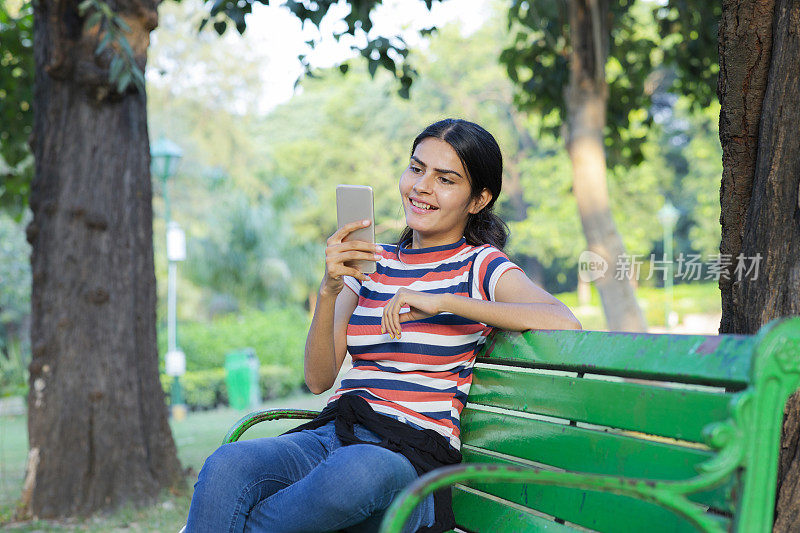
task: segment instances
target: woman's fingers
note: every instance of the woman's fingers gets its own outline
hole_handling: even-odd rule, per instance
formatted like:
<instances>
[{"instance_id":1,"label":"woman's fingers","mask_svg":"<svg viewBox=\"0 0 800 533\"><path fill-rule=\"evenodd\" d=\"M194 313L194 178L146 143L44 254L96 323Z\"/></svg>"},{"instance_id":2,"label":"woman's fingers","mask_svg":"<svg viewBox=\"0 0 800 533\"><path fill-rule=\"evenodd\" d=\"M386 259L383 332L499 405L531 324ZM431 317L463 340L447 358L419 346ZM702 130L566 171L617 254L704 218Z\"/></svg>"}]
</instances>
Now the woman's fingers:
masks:
<instances>
[{"instance_id":1,"label":"woman's fingers","mask_svg":"<svg viewBox=\"0 0 800 533\"><path fill-rule=\"evenodd\" d=\"M401 293L398 293L385 305L381 317L381 333L388 333L392 339L397 339L401 337L401 331L399 313L400 308L405 304Z\"/></svg>"},{"instance_id":2,"label":"woman's fingers","mask_svg":"<svg viewBox=\"0 0 800 533\"><path fill-rule=\"evenodd\" d=\"M401 306L398 301L398 305L393 309L392 318L397 338L400 338L401 331L400 318L399 318Z\"/></svg>"},{"instance_id":3,"label":"woman's fingers","mask_svg":"<svg viewBox=\"0 0 800 533\"><path fill-rule=\"evenodd\" d=\"M383 250L380 246L367 242L358 240L354 241L343 241L349 234L358 229L368 226L371 222L367 220L346 224L327 239L325 254L325 284L337 294L342 288L341 276L350 275L362 281L366 281L370 278L346 262L356 260L378 261L381 257L378 253Z\"/></svg>"},{"instance_id":4,"label":"woman's fingers","mask_svg":"<svg viewBox=\"0 0 800 533\"><path fill-rule=\"evenodd\" d=\"M369 226L370 222L369 220L365 220L361 221L357 221L346 224L337 230L328 240L328 244L341 243L346 236L356 230Z\"/></svg>"},{"instance_id":5,"label":"woman's fingers","mask_svg":"<svg viewBox=\"0 0 800 533\"><path fill-rule=\"evenodd\" d=\"M380 259L380 255L372 251L362 251L353 250L349 251L344 251L337 253L331 254L331 258L337 261L342 262L354 260L367 260L376 261Z\"/></svg>"}]
</instances>

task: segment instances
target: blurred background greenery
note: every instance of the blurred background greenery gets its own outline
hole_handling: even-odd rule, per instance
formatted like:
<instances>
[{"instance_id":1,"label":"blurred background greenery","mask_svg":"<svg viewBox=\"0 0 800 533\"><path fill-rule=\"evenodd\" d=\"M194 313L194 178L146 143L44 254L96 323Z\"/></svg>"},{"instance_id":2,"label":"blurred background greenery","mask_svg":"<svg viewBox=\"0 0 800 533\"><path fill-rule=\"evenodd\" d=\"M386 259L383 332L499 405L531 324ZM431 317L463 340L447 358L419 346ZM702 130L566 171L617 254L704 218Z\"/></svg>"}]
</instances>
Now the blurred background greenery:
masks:
<instances>
[{"instance_id":1,"label":"blurred background greenery","mask_svg":"<svg viewBox=\"0 0 800 533\"><path fill-rule=\"evenodd\" d=\"M374 186L377 239L393 243L403 225L397 182L407 162L413 137L426 125L445 116L463 117L481 124L495 135L504 151L508 193L500 199L498 209L512 230L507 252L538 283L573 308L586 329L604 329L601 307L592 288L578 296L577 256L586 247L574 198L569 157L545 116L515 110L512 83L496 59L512 38L505 27L505 7L496 2L482 26L467 36L457 22L445 25L424 45L412 50L418 70L425 73L414 84L410 101L397 97L394 78L381 69L372 80L363 62L354 62L344 77L338 68L318 69L316 77L303 79L295 97L267 112L261 111L259 53L241 55L242 42L193 32L203 6L197 2L163 3L151 46L148 76L148 112L151 138L165 135L180 145L185 155L169 186L172 216L187 232L187 258L179 268L178 344L187 356L186 388L191 407L212 407L224 399L224 385L217 385L226 352L243 347L253 348L262 365L262 381L274 383L267 397L302 388L302 354L313 298L321 277L324 240L335 230L335 185L341 182ZM641 147L644 158L639 166L611 166L608 177L614 217L629 254L662 257L662 229L654 214L669 197L682 213L675 231L675 254L701 254L704 260L718 251L721 154L718 132L719 104L701 108L666 91L652 95L660 103ZM0 211L0 396L24 395L29 357L30 248L25 240L26 216ZM675 309L680 317L703 314L712 324L720 308L716 280L676 280ZM161 357L166 351L166 268L164 204L160 181L154 179L154 243L158 289L158 334ZM660 276L647 280L647 271L640 277L637 296L650 325L665 323ZM641 32L656 32L656 22L642 9L637 15ZM519 202L513 191L521 191L525 202ZM612 57L608 76L616 75Z\"/></svg>"}]
</instances>

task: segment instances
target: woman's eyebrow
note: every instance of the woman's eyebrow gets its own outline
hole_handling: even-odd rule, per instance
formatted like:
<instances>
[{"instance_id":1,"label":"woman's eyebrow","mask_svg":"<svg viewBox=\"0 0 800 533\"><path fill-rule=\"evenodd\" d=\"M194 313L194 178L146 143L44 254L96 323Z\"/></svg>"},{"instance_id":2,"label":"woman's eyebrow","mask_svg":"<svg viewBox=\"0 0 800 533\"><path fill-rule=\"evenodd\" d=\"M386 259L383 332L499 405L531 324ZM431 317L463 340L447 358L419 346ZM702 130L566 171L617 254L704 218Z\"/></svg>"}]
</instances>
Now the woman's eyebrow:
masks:
<instances>
[{"instance_id":1,"label":"woman's eyebrow","mask_svg":"<svg viewBox=\"0 0 800 533\"><path fill-rule=\"evenodd\" d=\"M446 169L434 168L434 172L435 171L440 173L453 174L463 179L463 176L457 172L453 170ZM411 159L423 166L426 167L427 165L415 156L411 155Z\"/></svg>"}]
</instances>

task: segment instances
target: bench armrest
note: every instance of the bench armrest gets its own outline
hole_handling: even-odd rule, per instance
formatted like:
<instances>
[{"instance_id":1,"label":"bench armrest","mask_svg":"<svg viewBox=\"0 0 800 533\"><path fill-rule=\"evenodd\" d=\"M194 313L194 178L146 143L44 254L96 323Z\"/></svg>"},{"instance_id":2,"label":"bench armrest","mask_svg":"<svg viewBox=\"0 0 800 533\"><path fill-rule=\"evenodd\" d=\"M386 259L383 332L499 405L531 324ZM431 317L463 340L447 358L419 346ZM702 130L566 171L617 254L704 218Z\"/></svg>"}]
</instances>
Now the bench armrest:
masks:
<instances>
[{"instance_id":1,"label":"bench armrest","mask_svg":"<svg viewBox=\"0 0 800 533\"><path fill-rule=\"evenodd\" d=\"M544 470L532 467L483 463L468 463L438 468L418 478L396 497L386 514L379 533L400 533L403 526L414 509L428 494L438 489L469 481L540 484L607 492L634 497L662 506L682 516L701 531L717 533L724 533L721 525L705 513L703 509L686 499L680 487L686 487L686 483L657 481L592 474Z\"/></svg>"},{"instance_id":2,"label":"bench armrest","mask_svg":"<svg viewBox=\"0 0 800 533\"><path fill-rule=\"evenodd\" d=\"M234 424L225 436L223 440L222 444L236 442L247 429L260 422L283 419L313 419L320 413L317 411L288 409L269 409L254 412L247 414Z\"/></svg>"}]
</instances>

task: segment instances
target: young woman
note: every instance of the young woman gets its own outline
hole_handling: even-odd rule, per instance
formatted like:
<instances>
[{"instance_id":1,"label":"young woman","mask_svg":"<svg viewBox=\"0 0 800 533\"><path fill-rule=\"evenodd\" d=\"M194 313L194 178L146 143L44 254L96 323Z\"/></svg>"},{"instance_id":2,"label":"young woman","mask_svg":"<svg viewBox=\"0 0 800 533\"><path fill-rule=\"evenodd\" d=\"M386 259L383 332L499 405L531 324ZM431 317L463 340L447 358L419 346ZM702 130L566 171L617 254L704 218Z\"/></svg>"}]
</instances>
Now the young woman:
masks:
<instances>
[{"instance_id":1,"label":"young woman","mask_svg":"<svg viewBox=\"0 0 800 533\"><path fill-rule=\"evenodd\" d=\"M407 225L397 244L375 245L345 238L367 221L344 226L327 240L325 270L305 348L305 380L312 393L321 394L332 386L348 351L354 363L318 418L278 437L250 440L224 445L208 458L196 483L187 525L187 532L258 531L269 532L376 531L391 500L419 475L439 466L460 462L459 417L467 398L476 353L493 327L516 331L532 329L578 329L582 326L566 306L535 284L502 252L507 236L506 225L491 211L501 189L502 156L494 137L477 124L457 119L446 119L430 125L414 140L410 160L400 179L399 189ZM449 530L454 525L448 490L431 494L415 511L404 530L429 533ZM347 264L356 259L377 260L377 271L367 276Z\"/></svg>"}]
</instances>

